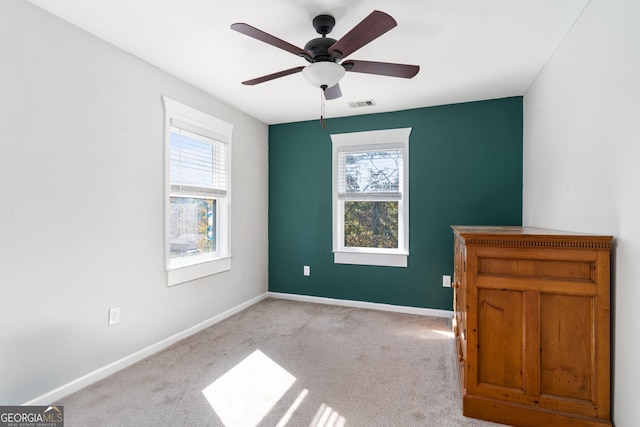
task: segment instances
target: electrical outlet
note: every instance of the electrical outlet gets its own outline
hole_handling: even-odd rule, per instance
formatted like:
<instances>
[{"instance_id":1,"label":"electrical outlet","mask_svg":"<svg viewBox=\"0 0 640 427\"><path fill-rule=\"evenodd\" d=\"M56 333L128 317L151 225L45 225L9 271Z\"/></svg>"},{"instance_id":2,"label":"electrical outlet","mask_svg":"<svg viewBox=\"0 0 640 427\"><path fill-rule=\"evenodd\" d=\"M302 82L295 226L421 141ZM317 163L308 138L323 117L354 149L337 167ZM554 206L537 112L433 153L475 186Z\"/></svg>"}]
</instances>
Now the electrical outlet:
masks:
<instances>
[{"instance_id":1,"label":"electrical outlet","mask_svg":"<svg viewBox=\"0 0 640 427\"><path fill-rule=\"evenodd\" d=\"M310 276L310 266L304 266L303 271L304 276Z\"/></svg>"},{"instance_id":2,"label":"electrical outlet","mask_svg":"<svg viewBox=\"0 0 640 427\"><path fill-rule=\"evenodd\" d=\"M118 306L117 308L113 308L109 309L109 317L108 326L112 326L118 324L120 321L120 309Z\"/></svg>"},{"instance_id":3,"label":"electrical outlet","mask_svg":"<svg viewBox=\"0 0 640 427\"><path fill-rule=\"evenodd\" d=\"M451 287L451 276L449 275L443 275L442 278L442 286L445 287Z\"/></svg>"}]
</instances>

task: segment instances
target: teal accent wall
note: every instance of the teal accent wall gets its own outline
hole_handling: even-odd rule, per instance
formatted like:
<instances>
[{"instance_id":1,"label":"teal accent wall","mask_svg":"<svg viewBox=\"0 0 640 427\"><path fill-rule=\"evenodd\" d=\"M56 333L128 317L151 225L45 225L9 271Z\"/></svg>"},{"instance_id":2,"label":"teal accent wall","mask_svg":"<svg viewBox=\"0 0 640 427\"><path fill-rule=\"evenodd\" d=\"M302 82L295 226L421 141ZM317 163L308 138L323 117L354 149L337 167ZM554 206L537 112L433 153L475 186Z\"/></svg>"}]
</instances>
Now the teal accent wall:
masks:
<instances>
[{"instance_id":1,"label":"teal accent wall","mask_svg":"<svg viewBox=\"0 0 640 427\"><path fill-rule=\"evenodd\" d=\"M318 120L269 126L269 291L416 307L452 310L452 289L442 287L442 274L453 274L453 238L450 225L521 225L522 209L523 119L522 96L500 99L424 108L388 113L328 119L324 132ZM409 154L410 253L407 268L334 264L332 251L331 134L411 127ZM311 266L311 276L303 276L303 265Z\"/></svg>"}]
</instances>

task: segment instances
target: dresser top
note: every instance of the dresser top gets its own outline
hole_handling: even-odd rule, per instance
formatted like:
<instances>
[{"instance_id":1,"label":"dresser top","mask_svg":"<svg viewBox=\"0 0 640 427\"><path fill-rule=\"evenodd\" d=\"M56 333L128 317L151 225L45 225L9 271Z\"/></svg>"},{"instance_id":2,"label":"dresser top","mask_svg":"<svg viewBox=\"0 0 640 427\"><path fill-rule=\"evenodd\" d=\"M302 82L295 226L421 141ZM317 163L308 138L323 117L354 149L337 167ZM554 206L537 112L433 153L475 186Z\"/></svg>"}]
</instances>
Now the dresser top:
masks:
<instances>
[{"instance_id":1,"label":"dresser top","mask_svg":"<svg viewBox=\"0 0 640 427\"><path fill-rule=\"evenodd\" d=\"M535 246L572 247L600 248L609 250L612 236L587 234L583 233L571 232L524 226L456 226L451 226L455 234L464 240L466 244L483 245L532 246L523 242L539 242Z\"/></svg>"}]
</instances>

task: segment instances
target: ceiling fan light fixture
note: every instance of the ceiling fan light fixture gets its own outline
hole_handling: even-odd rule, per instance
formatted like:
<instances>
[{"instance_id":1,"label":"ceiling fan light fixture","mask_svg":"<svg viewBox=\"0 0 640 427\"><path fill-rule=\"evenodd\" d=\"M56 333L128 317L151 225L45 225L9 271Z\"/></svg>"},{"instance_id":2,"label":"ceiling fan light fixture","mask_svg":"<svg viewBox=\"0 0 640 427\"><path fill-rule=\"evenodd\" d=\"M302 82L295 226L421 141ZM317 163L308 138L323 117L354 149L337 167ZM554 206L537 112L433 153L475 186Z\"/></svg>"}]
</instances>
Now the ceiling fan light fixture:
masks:
<instances>
[{"instance_id":1,"label":"ceiling fan light fixture","mask_svg":"<svg viewBox=\"0 0 640 427\"><path fill-rule=\"evenodd\" d=\"M325 87L327 88L335 86L344 75L346 70L340 65L334 62L325 61L308 64L302 71L302 73L306 80L314 86L320 88Z\"/></svg>"}]
</instances>

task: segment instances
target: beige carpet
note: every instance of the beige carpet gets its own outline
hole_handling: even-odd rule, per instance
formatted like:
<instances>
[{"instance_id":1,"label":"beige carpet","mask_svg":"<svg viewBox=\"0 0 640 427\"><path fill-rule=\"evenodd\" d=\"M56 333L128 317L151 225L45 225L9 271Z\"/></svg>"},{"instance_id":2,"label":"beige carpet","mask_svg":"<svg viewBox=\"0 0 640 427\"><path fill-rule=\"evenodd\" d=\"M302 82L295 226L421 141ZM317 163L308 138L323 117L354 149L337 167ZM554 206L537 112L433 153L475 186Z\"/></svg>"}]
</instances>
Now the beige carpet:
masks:
<instances>
[{"instance_id":1,"label":"beige carpet","mask_svg":"<svg viewBox=\"0 0 640 427\"><path fill-rule=\"evenodd\" d=\"M313 427L370 426L493 426L497 424L462 417L453 339L448 319L271 299L267 299L136 364L62 399L58 404L65 405L65 427L104 426L309 426Z\"/></svg>"}]
</instances>

